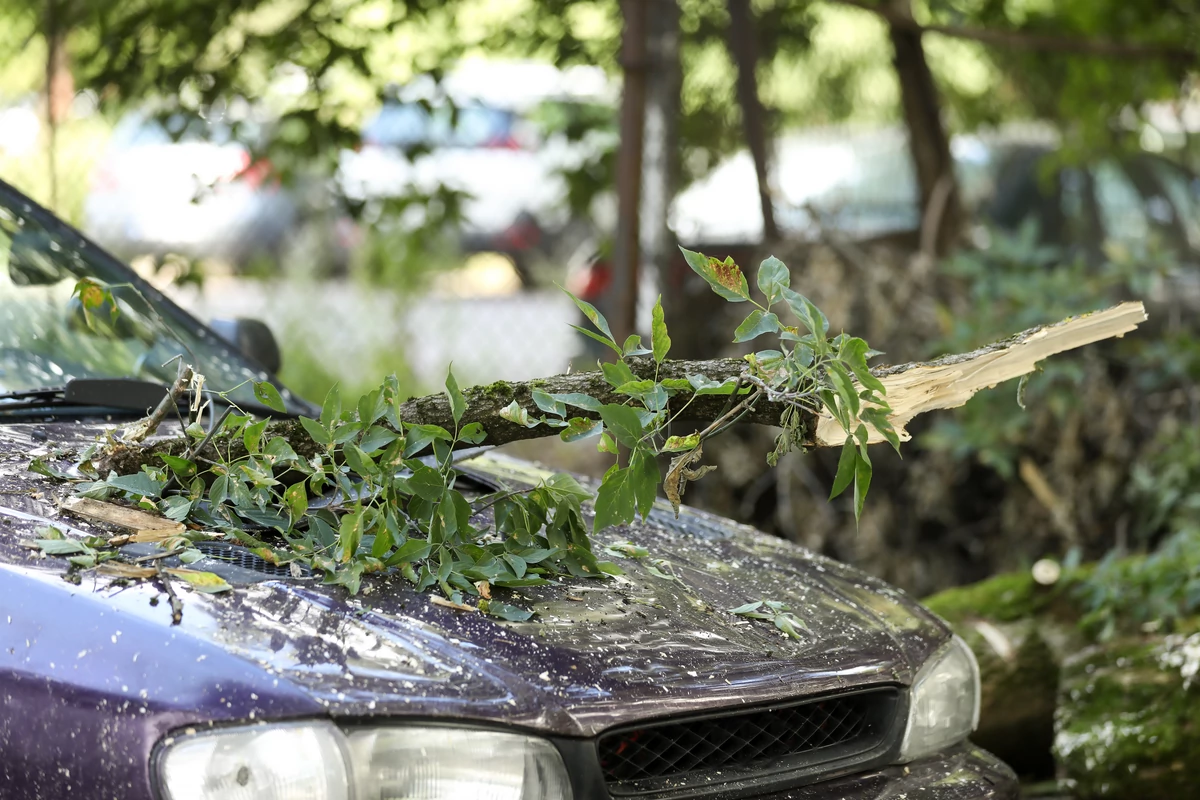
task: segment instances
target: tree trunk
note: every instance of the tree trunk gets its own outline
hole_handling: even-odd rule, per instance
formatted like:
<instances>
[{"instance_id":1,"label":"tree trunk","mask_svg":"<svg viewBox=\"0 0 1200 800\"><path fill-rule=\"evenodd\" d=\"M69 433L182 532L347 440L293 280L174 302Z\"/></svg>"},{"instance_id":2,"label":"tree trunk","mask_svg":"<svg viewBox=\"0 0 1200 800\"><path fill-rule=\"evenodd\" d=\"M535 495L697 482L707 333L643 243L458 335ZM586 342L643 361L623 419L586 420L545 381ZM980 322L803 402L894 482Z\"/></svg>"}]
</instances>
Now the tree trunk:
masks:
<instances>
[{"instance_id":1,"label":"tree trunk","mask_svg":"<svg viewBox=\"0 0 1200 800\"><path fill-rule=\"evenodd\" d=\"M668 211L676 191L679 168L679 122L681 105L680 12L676 0L648 0L648 55L650 68L648 73L642 187L641 239L643 255L642 262L654 271L657 284L661 287L675 252L675 238L668 224Z\"/></svg>"},{"instance_id":2,"label":"tree trunk","mask_svg":"<svg viewBox=\"0 0 1200 800\"><path fill-rule=\"evenodd\" d=\"M889 418L903 440L909 438L903 427L916 415L933 410L960 406L980 390L1034 371L1038 362L1051 355L1129 332L1147 318L1142 303L1130 302L1093 314L1072 318L1055 325L1032 328L1003 341L966 354L948 356L931 362L878 368L872 371L883 382L892 411ZM466 411L458 424L480 423L487 433L486 444L495 445L555 435L558 430L545 425L530 427L507 420L500 414L514 401L536 418L541 416L531 397L536 389L551 394L586 393L603 404L627 403L628 396L614 392L599 371L553 376L526 382L501 382L465 390ZM737 358L706 361L666 361L659 367L649 358L627 359L633 373L643 379L682 379L698 374L717 381L749 375L747 362ZM143 464L159 464L158 454L183 455L193 444L183 437L142 444L118 443L95 462L102 475L113 469L122 475L137 472ZM681 433L685 423L708 424L727 411L728 395L693 395L682 391L671 400L671 412L678 415ZM406 400L398 410L402 423L431 424L456 429L447 395L439 394ZM839 446L845 442L845 434L830 415L802 412L800 440L807 446ZM264 436L283 436L300 456L307 458L321 452L296 419L271 422ZM763 425L778 425L787 405L761 399L741 420ZM226 458L239 458L247 454L241 439L227 440L208 444L209 449L219 444ZM598 414L571 407L569 415L597 419ZM872 431L872 442L883 439ZM215 448L207 457L217 457Z\"/></svg>"},{"instance_id":3,"label":"tree trunk","mask_svg":"<svg viewBox=\"0 0 1200 800\"><path fill-rule=\"evenodd\" d=\"M893 61L900 87L903 112L918 185L921 214L922 241L932 248L932 255L945 255L956 240L963 221L949 141L942 122L936 86L924 55L921 31L900 20L911 20L910 0L892 0L890 13L885 15L894 52Z\"/></svg>"},{"instance_id":4,"label":"tree trunk","mask_svg":"<svg viewBox=\"0 0 1200 800\"><path fill-rule=\"evenodd\" d=\"M620 139L617 156L617 187L618 215L613 264L611 325L620 342L635 331L640 267L640 217L647 64L646 39L647 11L646 0L623 0L621 7L625 23L622 35L621 61L625 76L620 114Z\"/></svg>"},{"instance_id":5,"label":"tree trunk","mask_svg":"<svg viewBox=\"0 0 1200 800\"><path fill-rule=\"evenodd\" d=\"M765 113L758 90L756 70L758 63L758 39L755 21L749 0L727 0L730 22L728 37L729 51L737 67L736 87L746 141L754 162L763 224L763 241L767 243L778 241L779 233L774 215L769 182L769 167Z\"/></svg>"}]
</instances>

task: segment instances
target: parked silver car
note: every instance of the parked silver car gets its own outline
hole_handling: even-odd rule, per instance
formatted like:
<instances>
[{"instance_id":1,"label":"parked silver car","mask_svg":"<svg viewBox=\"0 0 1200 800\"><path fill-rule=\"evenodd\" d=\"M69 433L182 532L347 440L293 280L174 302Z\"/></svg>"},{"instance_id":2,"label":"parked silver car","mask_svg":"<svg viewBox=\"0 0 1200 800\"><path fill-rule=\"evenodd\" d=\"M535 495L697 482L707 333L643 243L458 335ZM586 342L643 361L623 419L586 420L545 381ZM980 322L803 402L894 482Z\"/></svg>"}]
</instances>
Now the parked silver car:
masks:
<instances>
[{"instance_id":1,"label":"parked silver car","mask_svg":"<svg viewBox=\"0 0 1200 800\"><path fill-rule=\"evenodd\" d=\"M212 114L209 118L177 112L161 116L141 111L128 114L117 124L107 152L98 165L84 207L84 230L101 244L124 258L175 253L192 258L216 258L241 268L259 258L278 259L282 245L298 220L297 204L274 176L269 161L254 158L245 142L253 142L262 135L262 123L251 118Z\"/></svg>"}]
</instances>

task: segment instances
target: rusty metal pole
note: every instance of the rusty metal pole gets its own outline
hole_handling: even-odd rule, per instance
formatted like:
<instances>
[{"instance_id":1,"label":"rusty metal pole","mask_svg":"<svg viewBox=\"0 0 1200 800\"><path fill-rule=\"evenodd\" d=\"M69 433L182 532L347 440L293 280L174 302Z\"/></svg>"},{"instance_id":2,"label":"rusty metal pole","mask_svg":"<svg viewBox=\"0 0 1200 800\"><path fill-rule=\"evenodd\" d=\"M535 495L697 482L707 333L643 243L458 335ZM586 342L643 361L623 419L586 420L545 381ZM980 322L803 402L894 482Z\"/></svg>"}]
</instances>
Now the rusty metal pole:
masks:
<instances>
[{"instance_id":1,"label":"rusty metal pole","mask_svg":"<svg viewBox=\"0 0 1200 800\"><path fill-rule=\"evenodd\" d=\"M613 311L610 323L618 342L635 332L638 294L640 254L640 213L646 90L647 48L647 0L622 0L621 6L624 19L621 58L624 75L616 178L618 202L618 214L613 265Z\"/></svg>"}]
</instances>

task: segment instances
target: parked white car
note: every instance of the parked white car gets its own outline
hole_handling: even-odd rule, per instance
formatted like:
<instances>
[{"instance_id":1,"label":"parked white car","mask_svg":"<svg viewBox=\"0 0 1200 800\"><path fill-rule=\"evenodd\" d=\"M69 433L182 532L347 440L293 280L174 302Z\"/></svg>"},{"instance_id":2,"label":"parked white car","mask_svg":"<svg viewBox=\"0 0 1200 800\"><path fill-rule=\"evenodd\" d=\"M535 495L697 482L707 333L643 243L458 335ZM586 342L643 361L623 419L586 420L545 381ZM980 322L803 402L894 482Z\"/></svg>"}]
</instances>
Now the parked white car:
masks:
<instances>
[{"instance_id":1,"label":"parked white car","mask_svg":"<svg viewBox=\"0 0 1200 800\"><path fill-rule=\"evenodd\" d=\"M497 251L509 255L523 277L527 277L528 260L552 253L561 258L589 238L592 225L606 210L595 207L582 214L572 214L567 174L595 161L615 145L615 132L593 128L577 138L546 124L549 114L612 113L615 121L615 91L602 71L592 68L559 69L542 63L467 61L438 85L424 79L402 87L364 127L361 148L344 154L339 173L341 187L348 198L369 203L414 196L428 196L445 189L463 193L464 198L454 235L463 252ZM396 222L413 228L426 222L425 208L415 203Z\"/></svg>"}]
</instances>

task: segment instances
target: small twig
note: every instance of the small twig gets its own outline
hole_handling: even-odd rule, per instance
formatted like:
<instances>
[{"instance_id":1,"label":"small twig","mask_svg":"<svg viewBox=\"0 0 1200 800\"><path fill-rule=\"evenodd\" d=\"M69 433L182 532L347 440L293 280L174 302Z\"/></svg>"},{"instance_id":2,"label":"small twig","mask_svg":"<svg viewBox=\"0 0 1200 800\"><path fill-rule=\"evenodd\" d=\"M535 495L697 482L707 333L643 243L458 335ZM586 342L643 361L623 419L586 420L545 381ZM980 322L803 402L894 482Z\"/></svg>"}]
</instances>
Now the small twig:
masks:
<instances>
[{"instance_id":1,"label":"small twig","mask_svg":"<svg viewBox=\"0 0 1200 800\"><path fill-rule=\"evenodd\" d=\"M182 602L172 587L169 574L159 569L157 577L159 578L168 596L172 614L172 625L179 625L182 620L183 606Z\"/></svg>"},{"instance_id":2,"label":"small twig","mask_svg":"<svg viewBox=\"0 0 1200 800\"><path fill-rule=\"evenodd\" d=\"M541 487L541 485L519 490L514 490L502 493L489 502L477 508L472 508L472 514L478 514L490 508L497 503L501 501L517 495L529 493Z\"/></svg>"},{"instance_id":3,"label":"small twig","mask_svg":"<svg viewBox=\"0 0 1200 800\"><path fill-rule=\"evenodd\" d=\"M184 552L188 548L184 547L178 547L171 550L139 557L132 560L135 563L139 563L164 559Z\"/></svg>"},{"instance_id":4,"label":"small twig","mask_svg":"<svg viewBox=\"0 0 1200 800\"><path fill-rule=\"evenodd\" d=\"M192 369L180 359L178 367L177 378L164 397L150 414L143 420L127 429L124 436L126 443L138 443L154 433L170 411L177 406L179 398L187 388L192 378Z\"/></svg>"},{"instance_id":5,"label":"small twig","mask_svg":"<svg viewBox=\"0 0 1200 800\"><path fill-rule=\"evenodd\" d=\"M195 461L197 456L221 428L225 420L233 410L232 407L227 407L216 422L197 446L189 449L185 454L185 459ZM176 478L173 471L159 493L164 493L175 483Z\"/></svg>"}]
</instances>

